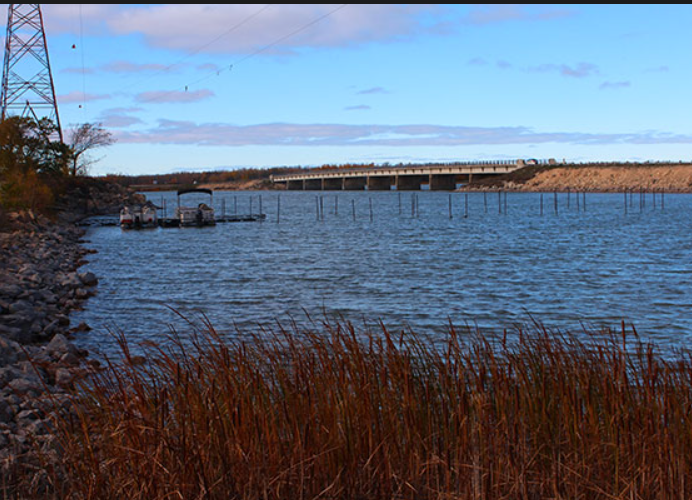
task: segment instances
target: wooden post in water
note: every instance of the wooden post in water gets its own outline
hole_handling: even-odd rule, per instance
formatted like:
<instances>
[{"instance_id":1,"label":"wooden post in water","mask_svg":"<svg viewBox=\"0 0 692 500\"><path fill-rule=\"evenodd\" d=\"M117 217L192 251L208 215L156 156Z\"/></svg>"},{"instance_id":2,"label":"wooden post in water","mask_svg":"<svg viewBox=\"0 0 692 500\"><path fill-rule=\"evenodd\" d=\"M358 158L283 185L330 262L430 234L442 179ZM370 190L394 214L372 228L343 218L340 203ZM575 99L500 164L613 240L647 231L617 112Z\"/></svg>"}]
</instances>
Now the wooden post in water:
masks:
<instances>
[{"instance_id":1,"label":"wooden post in water","mask_svg":"<svg viewBox=\"0 0 692 500\"><path fill-rule=\"evenodd\" d=\"M448 202L449 219L451 219L453 218L452 201L452 194L449 194L449 204Z\"/></svg>"},{"instance_id":2,"label":"wooden post in water","mask_svg":"<svg viewBox=\"0 0 692 500\"><path fill-rule=\"evenodd\" d=\"M576 204L577 212L581 211L580 210L580 202L579 193L577 190L576 195Z\"/></svg>"},{"instance_id":3,"label":"wooden post in water","mask_svg":"<svg viewBox=\"0 0 692 500\"><path fill-rule=\"evenodd\" d=\"M499 189L498 192L498 214L502 215L502 193Z\"/></svg>"},{"instance_id":4,"label":"wooden post in water","mask_svg":"<svg viewBox=\"0 0 692 500\"><path fill-rule=\"evenodd\" d=\"M398 203L399 215L403 214L402 213L401 193L402 192L399 192L398 195Z\"/></svg>"},{"instance_id":5,"label":"wooden post in water","mask_svg":"<svg viewBox=\"0 0 692 500\"><path fill-rule=\"evenodd\" d=\"M583 207L583 211L586 212L586 191L585 191L581 194L583 194L583 204L582 202Z\"/></svg>"},{"instance_id":6,"label":"wooden post in water","mask_svg":"<svg viewBox=\"0 0 692 500\"><path fill-rule=\"evenodd\" d=\"M234 215L237 215L237 195L234 195Z\"/></svg>"},{"instance_id":7,"label":"wooden post in water","mask_svg":"<svg viewBox=\"0 0 692 500\"><path fill-rule=\"evenodd\" d=\"M661 188L661 210L664 210L665 206L664 201L664 188Z\"/></svg>"},{"instance_id":8,"label":"wooden post in water","mask_svg":"<svg viewBox=\"0 0 692 500\"><path fill-rule=\"evenodd\" d=\"M320 196L320 212L321 220L324 221L324 198L321 194Z\"/></svg>"},{"instance_id":9,"label":"wooden post in water","mask_svg":"<svg viewBox=\"0 0 692 500\"><path fill-rule=\"evenodd\" d=\"M253 212L253 198L254 197L250 196L249 201L249 208L250 216L252 216Z\"/></svg>"},{"instance_id":10,"label":"wooden post in water","mask_svg":"<svg viewBox=\"0 0 692 500\"><path fill-rule=\"evenodd\" d=\"M281 201L281 197L279 194L277 197L277 217L276 222L279 223L280 221L280 217Z\"/></svg>"},{"instance_id":11,"label":"wooden post in water","mask_svg":"<svg viewBox=\"0 0 692 500\"><path fill-rule=\"evenodd\" d=\"M543 216L543 194L541 191L540 196L540 215Z\"/></svg>"},{"instance_id":12,"label":"wooden post in water","mask_svg":"<svg viewBox=\"0 0 692 500\"><path fill-rule=\"evenodd\" d=\"M469 211L468 210L468 193L465 193L465 206L464 217L467 218L468 218Z\"/></svg>"},{"instance_id":13,"label":"wooden post in water","mask_svg":"<svg viewBox=\"0 0 692 500\"><path fill-rule=\"evenodd\" d=\"M554 211L557 216L558 214L558 198L557 191L554 191Z\"/></svg>"},{"instance_id":14,"label":"wooden post in water","mask_svg":"<svg viewBox=\"0 0 692 500\"><path fill-rule=\"evenodd\" d=\"M370 222L373 222L373 211L372 202L372 198L369 198L369 206Z\"/></svg>"},{"instance_id":15,"label":"wooden post in water","mask_svg":"<svg viewBox=\"0 0 692 500\"><path fill-rule=\"evenodd\" d=\"M488 211L487 198L487 193L485 190L483 193L484 209L484 213L488 214L487 213Z\"/></svg>"},{"instance_id":16,"label":"wooden post in water","mask_svg":"<svg viewBox=\"0 0 692 500\"><path fill-rule=\"evenodd\" d=\"M338 195L335 195L335 216L338 216Z\"/></svg>"},{"instance_id":17,"label":"wooden post in water","mask_svg":"<svg viewBox=\"0 0 692 500\"><path fill-rule=\"evenodd\" d=\"M624 212L626 216L628 212L627 201L627 189L625 189L623 195L624 193Z\"/></svg>"},{"instance_id":18,"label":"wooden post in water","mask_svg":"<svg viewBox=\"0 0 692 500\"><path fill-rule=\"evenodd\" d=\"M355 201L356 200L352 200L352 216L354 223L356 220Z\"/></svg>"},{"instance_id":19,"label":"wooden post in water","mask_svg":"<svg viewBox=\"0 0 692 500\"><path fill-rule=\"evenodd\" d=\"M315 196L316 215L316 220L318 221L320 220L319 207L319 201L318 196Z\"/></svg>"},{"instance_id":20,"label":"wooden post in water","mask_svg":"<svg viewBox=\"0 0 692 500\"><path fill-rule=\"evenodd\" d=\"M643 210L643 188L640 187L640 204L639 202L640 208L640 214Z\"/></svg>"},{"instance_id":21,"label":"wooden post in water","mask_svg":"<svg viewBox=\"0 0 692 500\"><path fill-rule=\"evenodd\" d=\"M570 196L571 192L569 186L567 189L567 207L568 211L570 207Z\"/></svg>"},{"instance_id":22,"label":"wooden post in water","mask_svg":"<svg viewBox=\"0 0 692 500\"><path fill-rule=\"evenodd\" d=\"M507 215L508 211L507 201L508 193L506 192L504 192L504 214Z\"/></svg>"}]
</instances>

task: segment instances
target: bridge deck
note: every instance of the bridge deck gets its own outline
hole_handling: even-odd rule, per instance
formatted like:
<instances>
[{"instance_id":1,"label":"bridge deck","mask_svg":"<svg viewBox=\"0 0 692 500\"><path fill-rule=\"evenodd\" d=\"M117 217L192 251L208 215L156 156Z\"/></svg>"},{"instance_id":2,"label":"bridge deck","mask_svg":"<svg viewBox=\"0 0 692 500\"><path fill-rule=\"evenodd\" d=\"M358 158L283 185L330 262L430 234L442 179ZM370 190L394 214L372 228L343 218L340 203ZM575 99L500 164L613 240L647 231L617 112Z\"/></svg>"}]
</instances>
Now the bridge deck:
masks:
<instances>
[{"instance_id":1,"label":"bridge deck","mask_svg":"<svg viewBox=\"0 0 692 500\"><path fill-rule=\"evenodd\" d=\"M552 164L555 160L537 161L511 160L513 161L492 161L459 163L439 165L410 165L331 169L318 169L295 173L271 176L273 183L285 183L288 189L366 189L387 190L392 185L396 185L398 189L420 189L420 184L430 183L431 189L453 189L458 176L467 176L469 181L473 176L498 175L509 173L530 164Z\"/></svg>"}]
</instances>

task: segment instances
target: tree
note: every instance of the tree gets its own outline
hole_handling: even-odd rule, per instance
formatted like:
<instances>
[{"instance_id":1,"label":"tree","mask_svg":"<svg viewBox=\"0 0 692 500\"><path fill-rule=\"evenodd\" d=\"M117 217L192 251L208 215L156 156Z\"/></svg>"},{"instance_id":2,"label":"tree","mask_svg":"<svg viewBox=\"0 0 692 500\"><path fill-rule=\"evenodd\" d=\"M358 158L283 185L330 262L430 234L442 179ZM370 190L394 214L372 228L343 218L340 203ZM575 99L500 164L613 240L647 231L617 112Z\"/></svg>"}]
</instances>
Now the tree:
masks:
<instances>
[{"instance_id":1,"label":"tree","mask_svg":"<svg viewBox=\"0 0 692 500\"><path fill-rule=\"evenodd\" d=\"M0 205L6 208L17 209L25 208L38 209L45 208L52 202L54 193L51 185L55 185L54 179L63 177L67 172L67 160L72 152L64 144L48 139L55 127L50 120L44 119L37 121L28 118L13 116L0 122Z\"/></svg>"},{"instance_id":2,"label":"tree","mask_svg":"<svg viewBox=\"0 0 692 500\"><path fill-rule=\"evenodd\" d=\"M116 141L110 132L104 129L100 123L84 123L71 131L69 145L72 154L71 158L72 162L70 170L70 174L74 177L78 175L86 175L89 166L95 162L89 159L86 153L94 149L111 145Z\"/></svg>"}]
</instances>

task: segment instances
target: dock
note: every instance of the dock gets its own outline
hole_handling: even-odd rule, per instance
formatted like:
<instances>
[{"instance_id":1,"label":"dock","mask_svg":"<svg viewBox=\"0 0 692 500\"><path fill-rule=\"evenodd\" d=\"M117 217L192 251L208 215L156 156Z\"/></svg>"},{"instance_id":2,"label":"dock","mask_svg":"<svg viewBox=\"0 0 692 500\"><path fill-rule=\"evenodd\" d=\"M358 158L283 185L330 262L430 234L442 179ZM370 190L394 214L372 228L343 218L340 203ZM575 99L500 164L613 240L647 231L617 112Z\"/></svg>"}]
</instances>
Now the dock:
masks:
<instances>
[{"instance_id":1,"label":"dock","mask_svg":"<svg viewBox=\"0 0 692 500\"><path fill-rule=\"evenodd\" d=\"M218 216L214 219L216 224L227 223L256 222L260 222L266 220L266 214L238 214L234 215L228 215ZM88 218L78 223L79 227L104 227L119 226L119 217L116 215L112 216L96 216ZM169 218L159 218L157 221L159 227L166 228L181 227L179 219ZM184 226L187 227L196 227L194 226Z\"/></svg>"}]
</instances>

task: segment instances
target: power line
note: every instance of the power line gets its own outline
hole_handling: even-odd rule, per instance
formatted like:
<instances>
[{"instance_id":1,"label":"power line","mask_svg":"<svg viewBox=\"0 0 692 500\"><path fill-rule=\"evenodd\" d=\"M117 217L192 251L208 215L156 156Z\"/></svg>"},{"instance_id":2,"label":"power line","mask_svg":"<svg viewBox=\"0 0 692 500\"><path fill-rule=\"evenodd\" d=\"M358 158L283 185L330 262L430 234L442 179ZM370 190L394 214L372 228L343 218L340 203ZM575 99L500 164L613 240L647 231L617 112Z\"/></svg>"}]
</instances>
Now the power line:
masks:
<instances>
[{"instance_id":1,"label":"power line","mask_svg":"<svg viewBox=\"0 0 692 500\"><path fill-rule=\"evenodd\" d=\"M196 85L214 76L219 76L222 72L231 70L236 66L268 50L320 22L346 7L349 4L342 4L334 9L305 24L293 31L250 53L224 68L210 73L203 77L175 90L169 91L155 97L148 99L144 99L139 102L148 103L159 101L170 95L174 94L181 91L188 91L189 87Z\"/></svg>"},{"instance_id":2,"label":"power line","mask_svg":"<svg viewBox=\"0 0 692 500\"><path fill-rule=\"evenodd\" d=\"M125 87L120 90L126 90L136 85L140 85L153 79L164 73L168 72L173 68L180 65L183 62L219 41L244 25L262 13L274 4L268 4L254 12L227 30L210 41L198 47L176 62L161 69L155 72L147 78L138 81Z\"/></svg>"}]
</instances>

